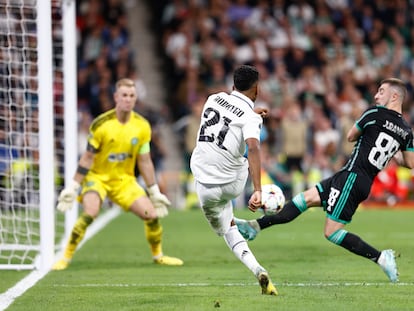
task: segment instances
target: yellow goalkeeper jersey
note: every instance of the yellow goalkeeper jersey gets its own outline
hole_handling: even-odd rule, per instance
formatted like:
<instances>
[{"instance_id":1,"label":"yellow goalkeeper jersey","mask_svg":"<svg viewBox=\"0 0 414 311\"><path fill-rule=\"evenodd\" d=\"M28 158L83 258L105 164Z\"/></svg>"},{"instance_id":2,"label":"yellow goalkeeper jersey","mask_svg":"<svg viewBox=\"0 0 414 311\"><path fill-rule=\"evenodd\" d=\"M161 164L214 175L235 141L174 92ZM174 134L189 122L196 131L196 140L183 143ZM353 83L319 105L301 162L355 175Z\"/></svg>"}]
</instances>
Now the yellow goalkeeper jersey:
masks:
<instances>
[{"instance_id":1,"label":"yellow goalkeeper jersey","mask_svg":"<svg viewBox=\"0 0 414 311\"><path fill-rule=\"evenodd\" d=\"M92 173L100 175L101 180L105 181L116 179L120 179L121 176L126 174L134 176L134 169L137 161L137 157L140 152L141 148L149 143L151 139L151 128L149 123L142 115L132 111L129 121L123 124L118 121L115 110L113 109L98 116L92 123L90 127L88 141L89 146L93 148L95 153L95 157L94 162L90 170Z\"/></svg>"}]
</instances>

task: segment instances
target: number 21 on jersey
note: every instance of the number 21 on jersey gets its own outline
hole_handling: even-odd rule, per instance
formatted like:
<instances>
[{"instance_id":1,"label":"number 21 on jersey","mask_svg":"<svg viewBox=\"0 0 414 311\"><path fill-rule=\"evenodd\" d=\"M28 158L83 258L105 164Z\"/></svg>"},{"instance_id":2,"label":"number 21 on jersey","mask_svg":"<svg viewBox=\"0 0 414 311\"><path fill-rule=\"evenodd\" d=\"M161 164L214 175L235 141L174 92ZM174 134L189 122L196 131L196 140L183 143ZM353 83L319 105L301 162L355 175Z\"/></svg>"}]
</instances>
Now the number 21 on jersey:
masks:
<instances>
[{"instance_id":1,"label":"number 21 on jersey","mask_svg":"<svg viewBox=\"0 0 414 311\"><path fill-rule=\"evenodd\" d=\"M204 122L200 129L200 133L197 141L204 142L216 142L217 146L222 149L227 150L223 143L227 134L229 129L229 124L233 121L225 116L221 117L219 112L215 109L211 108L207 108L203 114L203 118ZM221 128L217 128L216 132L213 132L211 127L219 123L223 124ZM210 134L206 133L207 128Z\"/></svg>"}]
</instances>

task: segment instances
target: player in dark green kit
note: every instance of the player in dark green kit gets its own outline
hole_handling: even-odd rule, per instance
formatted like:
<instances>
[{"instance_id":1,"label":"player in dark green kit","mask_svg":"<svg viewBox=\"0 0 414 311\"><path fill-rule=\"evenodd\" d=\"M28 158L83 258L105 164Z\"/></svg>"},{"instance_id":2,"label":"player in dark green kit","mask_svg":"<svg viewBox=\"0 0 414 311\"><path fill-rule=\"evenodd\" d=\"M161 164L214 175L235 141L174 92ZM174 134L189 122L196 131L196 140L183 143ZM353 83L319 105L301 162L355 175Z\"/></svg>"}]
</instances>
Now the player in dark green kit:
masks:
<instances>
[{"instance_id":1,"label":"player in dark green kit","mask_svg":"<svg viewBox=\"0 0 414 311\"><path fill-rule=\"evenodd\" d=\"M347 139L351 142L356 142L349 160L345 166L331 177L322 181L315 186L295 196L291 201L286 203L283 209L277 214L248 221L236 218L236 223L241 234L248 240L254 239L259 231L274 225L290 222L310 207L322 206L326 212L326 218L324 234L329 241L346 249L355 254L365 257L378 264L392 282L398 282L398 274L394 251L390 249L380 251L368 244L355 234L351 233L344 229L345 225L350 223L358 205L368 197L374 177L388 164L388 162L395 156L399 164L410 168L414 168L414 151L412 130L408 123L402 118L402 107L407 90L404 82L395 78L390 78L382 81L374 98L376 105L367 109L348 132ZM249 206L252 211L257 210Z\"/></svg>"}]
</instances>

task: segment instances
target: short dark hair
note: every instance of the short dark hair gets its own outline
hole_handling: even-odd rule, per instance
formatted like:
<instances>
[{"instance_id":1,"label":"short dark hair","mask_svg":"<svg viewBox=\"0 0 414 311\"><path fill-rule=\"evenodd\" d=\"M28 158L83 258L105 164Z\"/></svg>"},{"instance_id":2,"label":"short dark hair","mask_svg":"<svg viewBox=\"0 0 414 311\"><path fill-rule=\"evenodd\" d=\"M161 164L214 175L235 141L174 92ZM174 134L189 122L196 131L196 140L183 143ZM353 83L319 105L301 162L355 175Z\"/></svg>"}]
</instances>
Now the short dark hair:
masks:
<instances>
[{"instance_id":1,"label":"short dark hair","mask_svg":"<svg viewBox=\"0 0 414 311\"><path fill-rule=\"evenodd\" d=\"M234 72L234 85L237 91L245 91L251 88L259 79L259 74L256 68L252 66L248 65L241 65L241 66L237 68Z\"/></svg>"}]
</instances>

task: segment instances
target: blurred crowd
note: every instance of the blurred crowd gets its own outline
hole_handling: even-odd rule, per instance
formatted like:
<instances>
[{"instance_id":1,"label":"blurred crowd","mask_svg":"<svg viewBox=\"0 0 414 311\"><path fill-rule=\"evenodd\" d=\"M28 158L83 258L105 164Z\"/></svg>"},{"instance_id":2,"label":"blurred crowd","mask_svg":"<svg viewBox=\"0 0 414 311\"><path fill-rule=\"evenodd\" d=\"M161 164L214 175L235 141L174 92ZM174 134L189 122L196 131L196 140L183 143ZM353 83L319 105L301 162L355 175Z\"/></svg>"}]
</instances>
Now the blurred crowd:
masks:
<instances>
[{"instance_id":1,"label":"blurred crowd","mask_svg":"<svg viewBox=\"0 0 414 311\"><path fill-rule=\"evenodd\" d=\"M38 86L37 77L37 37L32 35L36 27L36 20L35 9L32 2L25 7L21 7L17 4L6 6L3 2L0 6L0 39L2 43L0 47L0 210L9 208L5 201L12 202L21 208L24 204L30 204L35 195L33 192L25 193L24 190L28 188L32 189L38 187L39 182L38 175L39 154L38 149L38 101L37 90Z\"/></svg>"},{"instance_id":2,"label":"blurred crowd","mask_svg":"<svg viewBox=\"0 0 414 311\"><path fill-rule=\"evenodd\" d=\"M78 62L78 107L80 111L86 111L93 117L113 107L112 98L113 90L115 81L123 77L138 79L138 74L137 69L134 63L134 56L133 49L129 43L130 39L128 24L127 12L123 1L117 0L84 0L76 2L77 8L77 20L78 42L77 50ZM140 93L138 98L142 99L145 94Z\"/></svg>"},{"instance_id":3,"label":"blurred crowd","mask_svg":"<svg viewBox=\"0 0 414 311\"><path fill-rule=\"evenodd\" d=\"M208 94L219 91L230 91L232 86L232 71L240 64L254 64L260 71L260 91L256 104L267 107L270 112L262 132L263 170L263 182L279 184L288 198L341 168L354 146L345 140L345 134L362 112L373 103L373 96L381 79L393 76L405 80L409 91L404 113L409 121L414 124L414 110L411 104L414 98L414 0L218 0L175 0L155 1L147 0L153 33L158 39L159 54L163 56L164 91L168 92L166 105L180 140L184 171L183 183L186 193L192 194L189 158L194 147L202 106ZM80 0L76 2L77 18L77 32L78 86L77 99L79 127L79 152L85 150L90 121L99 114L113 107L112 95L115 81L125 76L136 81L138 92L137 110L149 118L154 130L152 151L154 162L161 170L165 151L160 143L157 127L163 114L153 113L146 102L147 90L134 60L139 56L130 42L131 31L128 27L128 5L135 5L133 0ZM5 22L0 24L0 35L4 42L16 44L16 48L0 47L0 76L3 86L0 90L0 135L1 174L3 182L12 159L31 159L32 167L38 165L37 106L36 36L27 36L27 48L21 49L22 37L17 35L21 26L29 33L35 28L34 8L19 8L0 6L0 15ZM390 162L389 168L377 177L370 200L388 200L390 204L413 198L412 173ZM58 138L56 142L58 149L62 150L63 92L61 1L52 2L53 23L55 126ZM27 164L21 163L23 170L27 170ZM23 132L30 134L22 138Z\"/></svg>"},{"instance_id":4,"label":"blurred crowd","mask_svg":"<svg viewBox=\"0 0 414 311\"><path fill-rule=\"evenodd\" d=\"M151 145L152 157L159 179L160 188L165 191L161 173L165 152L160 139L160 127L164 118L163 113L153 113L157 110L147 103L147 89L136 62L137 55L136 48L131 45L128 9L134 5L134 1L116 0L81 0L76 2L78 41L77 49L78 67L78 95L79 129L78 150L80 155L85 149L91 121L100 114L114 107L113 95L116 81L122 78L129 78L136 82L137 94L137 102L135 110L146 117L152 126L152 138Z\"/></svg>"},{"instance_id":5,"label":"blurred crowd","mask_svg":"<svg viewBox=\"0 0 414 311\"><path fill-rule=\"evenodd\" d=\"M6 44L0 47L0 126L0 201L6 210L11 203L14 207L22 207L30 201L35 202L39 184L38 176L39 168L38 107L38 90L36 2L9 1L8 5L0 4L0 40ZM80 0L76 2L76 26L77 34L76 50L78 63L77 72L77 80L78 84L77 101L79 128L79 154L85 150L89 126L93 118L113 107L113 93L116 81L127 76L136 82L138 93L137 110L145 110L141 107L146 95L146 89L139 75L135 60L134 50L130 43L130 35L128 27L127 3L123 0ZM51 6L52 16L53 92L56 163L55 173L57 186L62 188L64 171L64 151L65 146L63 121L64 105L63 36L63 17L64 1L52 1Z\"/></svg>"},{"instance_id":6,"label":"blurred crowd","mask_svg":"<svg viewBox=\"0 0 414 311\"><path fill-rule=\"evenodd\" d=\"M80 133L78 150L81 154L85 150L89 126L93 118L114 107L113 95L116 81L122 78L129 78L135 81L137 89L137 104L135 110L142 114L149 120L153 127L153 137L152 146L154 163L161 165L163 150L159 143L159 134L158 127L163 118L162 114L153 113L153 108L147 104L147 89L136 62L136 48L131 45L130 32L128 21L128 7L134 5L134 1L114 0L81 0L76 2L78 41L77 49L78 67L78 95L79 129Z\"/></svg>"},{"instance_id":7,"label":"blurred crowd","mask_svg":"<svg viewBox=\"0 0 414 311\"><path fill-rule=\"evenodd\" d=\"M261 78L259 96L255 104L268 107L271 115L266 119L262 145L264 173L264 181L280 184L288 197L330 175L344 164L354 146L345 140L346 133L363 111L372 103L381 78L396 77L406 81L409 92L404 112L409 122L414 123L414 110L411 104L414 96L414 2L410 0L316 0L312 1L294 0L170 0L152 3L152 8L158 22L155 27L160 34L160 43L167 63L165 75L169 91L169 107L182 132L183 159L188 173L188 160L195 143L195 130L199 123L200 106L208 94L219 91L230 91L232 84L231 77L233 69L240 64L252 64L259 69ZM411 198L412 173L391 163L388 169L376 179L371 199L379 201L393 197L392 202ZM388 175L395 177L391 183Z\"/></svg>"}]
</instances>

